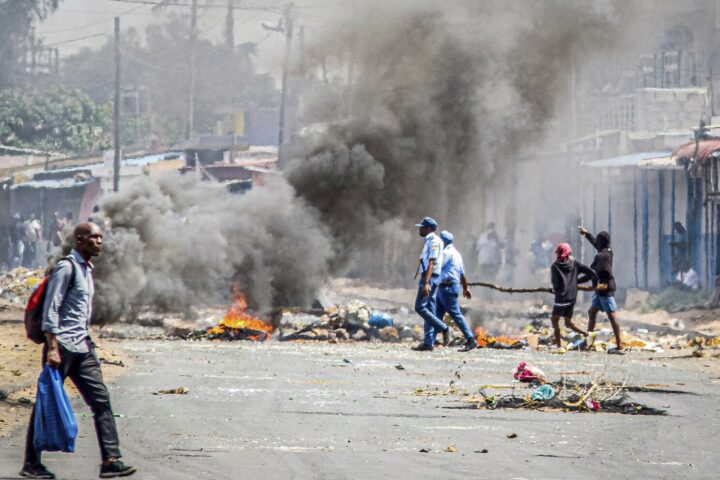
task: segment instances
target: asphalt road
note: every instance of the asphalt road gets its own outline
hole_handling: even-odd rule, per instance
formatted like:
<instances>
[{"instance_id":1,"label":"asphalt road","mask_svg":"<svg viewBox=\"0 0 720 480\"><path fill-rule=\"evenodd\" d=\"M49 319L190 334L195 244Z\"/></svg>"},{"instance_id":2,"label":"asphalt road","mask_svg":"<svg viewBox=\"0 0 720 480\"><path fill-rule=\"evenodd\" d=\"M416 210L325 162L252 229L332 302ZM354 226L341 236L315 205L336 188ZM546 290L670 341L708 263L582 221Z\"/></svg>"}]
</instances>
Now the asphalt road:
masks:
<instances>
[{"instance_id":1,"label":"asphalt road","mask_svg":"<svg viewBox=\"0 0 720 480\"><path fill-rule=\"evenodd\" d=\"M479 350L469 354L439 349L431 353L410 352L407 345L361 344L222 343L171 341L127 341L124 348L132 363L110 387L126 461L139 467L138 479L328 479L433 478L549 479L614 478L651 479L719 478L720 362L715 359L667 359L676 352L662 354L636 353L621 357L597 353L554 355L516 351ZM415 396L411 392L420 386L445 390L461 365L456 388L472 393L482 384L511 384L511 369L522 359L540 365L552 380L564 375L583 380L594 374L635 384L656 383L692 392L698 395L639 394L635 397L653 406L668 408L668 416L632 416L616 414L459 409L463 404L459 395ZM45 454L45 464L62 479L97 479L99 457L89 409L77 403L80 432L76 454ZM0 478L15 478L21 462L23 437L22 432L0 441ZM187 395L152 395L155 390L182 387L191 389Z\"/></svg>"}]
</instances>

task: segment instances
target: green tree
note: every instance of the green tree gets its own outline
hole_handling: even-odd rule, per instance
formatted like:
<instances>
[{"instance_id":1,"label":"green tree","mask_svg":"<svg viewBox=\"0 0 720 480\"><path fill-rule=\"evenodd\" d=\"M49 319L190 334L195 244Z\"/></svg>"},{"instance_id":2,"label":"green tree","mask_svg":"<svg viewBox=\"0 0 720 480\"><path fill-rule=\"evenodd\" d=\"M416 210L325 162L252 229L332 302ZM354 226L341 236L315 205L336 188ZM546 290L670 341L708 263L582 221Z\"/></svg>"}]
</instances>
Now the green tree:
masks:
<instances>
[{"instance_id":1,"label":"green tree","mask_svg":"<svg viewBox=\"0 0 720 480\"><path fill-rule=\"evenodd\" d=\"M107 106L99 106L82 92L62 87L53 87L44 92L28 92L18 89L6 89L0 91L0 142L12 146L57 151L64 153L79 154L95 152L108 147L111 143L109 138L110 110Z\"/></svg>"}]
</instances>

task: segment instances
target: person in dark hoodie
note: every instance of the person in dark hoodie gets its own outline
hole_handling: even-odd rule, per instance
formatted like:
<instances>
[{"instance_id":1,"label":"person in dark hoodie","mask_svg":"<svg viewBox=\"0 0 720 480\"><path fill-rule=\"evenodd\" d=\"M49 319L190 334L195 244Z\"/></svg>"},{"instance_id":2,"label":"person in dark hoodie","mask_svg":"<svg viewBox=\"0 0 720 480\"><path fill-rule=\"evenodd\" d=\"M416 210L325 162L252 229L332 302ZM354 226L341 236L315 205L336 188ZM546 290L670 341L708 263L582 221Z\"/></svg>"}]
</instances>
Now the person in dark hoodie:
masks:
<instances>
[{"instance_id":1,"label":"person in dark hoodie","mask_svg":"<svg viewBox=\"0 0 720 480\"><path fill-rule=\"evenodd\" d=\"M566 327L588 338L588 332L584 331L575 325L572 321L579 283L591 281L594 287L598 285L598 276L591 268L575 260L572 256L572 248L566 243L560 243L555 250L556 260L551 266L551 278L555 301L551 317L552 327L553 325L556 346L561 348L561 335L559 325L560 317L564 318Z\"/></svg>"},{"instance_id":2,"label":"person in dark hoodie","mask_svg":"<svg viewBox=\"0 0 720 480\"><path fill-rule=\"evenodd\" d=\"M579 227L580 234L584 236L597 251L596 255L590 267L597 273L600 282L605 288L599 289L593 293L592 304L588 312L589 318L588 331L594 331L598 312L605 312L612 326L617 346L609 350L608 353L615 354L624 354L623 347L621 341L619 324L616 317L617 306L614 297L616 285L613 273L613 252L611 248L611 238L609 232L601 231L595 236L583 227Z\"/></svg>"}]
</instances>

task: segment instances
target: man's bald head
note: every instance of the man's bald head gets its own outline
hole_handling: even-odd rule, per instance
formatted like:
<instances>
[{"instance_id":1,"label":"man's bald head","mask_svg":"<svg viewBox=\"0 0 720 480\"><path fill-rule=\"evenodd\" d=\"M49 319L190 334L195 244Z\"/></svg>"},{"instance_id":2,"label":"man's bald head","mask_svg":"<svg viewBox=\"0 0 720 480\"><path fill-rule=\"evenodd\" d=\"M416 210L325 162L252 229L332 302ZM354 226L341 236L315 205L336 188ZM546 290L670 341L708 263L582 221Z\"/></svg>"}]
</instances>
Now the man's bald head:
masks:
<instances>
[{"instance_id":1,"label":"man's bald head","mask_svg":"<svg viewBox=\"0 0 720 480\"><path fill-rule=\"evenodd\" d=\"M102 234L100 227L96 224L91 222L87 222L85 223L81 223L76 226L74 230L74 236L77 238L81 236L87 236L92 235L93 231L96 231Z\"/></svg>"},{"instance_id":2,"label":"man's bald head","mask_svg":"<svg viewBox=\"0 0 720 480\"><path fill-rule=\"evenodd\" d=\"M91 257L99 255L102 249L103 237L102 231L99 226L91 222L78 224L74 229L75 245L74 247L87 262Z\"/></svg>"}]
</instances>

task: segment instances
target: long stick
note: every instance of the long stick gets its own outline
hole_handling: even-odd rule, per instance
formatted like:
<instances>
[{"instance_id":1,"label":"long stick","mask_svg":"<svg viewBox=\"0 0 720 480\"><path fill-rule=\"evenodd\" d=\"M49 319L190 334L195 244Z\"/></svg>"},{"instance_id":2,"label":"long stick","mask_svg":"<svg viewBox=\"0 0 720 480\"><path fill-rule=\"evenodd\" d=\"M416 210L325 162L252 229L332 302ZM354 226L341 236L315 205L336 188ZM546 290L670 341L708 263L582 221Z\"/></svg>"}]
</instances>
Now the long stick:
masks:
<instances>
[{"instance_id":1,"label":"long stick","mask_svg":"<svg viewBox=\"0 0 720 480\"><path fill-rule=\"evenodd\" d=\"M485 282L469 282L467 286L477 286L489 288L506 293L553 293L553 289L551 287L521 288L505 287ZM595 288L590 286L585 286L579 285L577 290L586 291L595 291Z\"/></svg>"}]
</instances>

